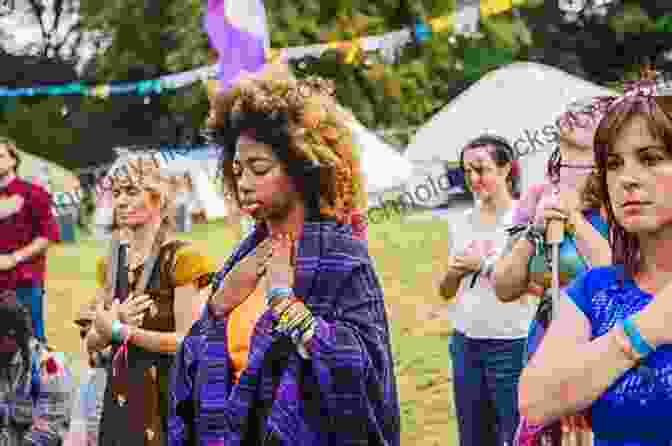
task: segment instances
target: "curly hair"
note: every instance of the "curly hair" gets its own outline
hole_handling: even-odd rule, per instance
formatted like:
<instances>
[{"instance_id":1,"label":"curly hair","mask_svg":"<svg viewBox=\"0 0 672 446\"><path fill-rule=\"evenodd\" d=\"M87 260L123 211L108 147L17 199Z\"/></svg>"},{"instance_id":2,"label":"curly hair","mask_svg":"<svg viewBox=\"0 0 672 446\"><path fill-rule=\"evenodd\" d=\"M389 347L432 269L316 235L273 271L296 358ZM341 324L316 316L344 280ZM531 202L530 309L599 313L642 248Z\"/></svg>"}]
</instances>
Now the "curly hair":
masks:
<instances>
[{"instance_id":1,"label":"curly hair","mask_svg":"<svg viewBox=\"0 0 672 446\"><path fill-rule=\"evenodd\" d=\"M244 133L251 133L257 141L269 145L274 153L285 166L289 175L302 195L311 219L334 218L340 223L348 223L354 211L365 206L366 197L358 150L348 123L350 115L335 102L333 82L316 77L295 80L287 70L278 71L274 68L267 72L244 79L229 91L211 98L211 111L207 123L210 139L222 148L219 169L225 187L239 206L239 198L232 167L237 138Z\"/></svg>"}]
</instances>

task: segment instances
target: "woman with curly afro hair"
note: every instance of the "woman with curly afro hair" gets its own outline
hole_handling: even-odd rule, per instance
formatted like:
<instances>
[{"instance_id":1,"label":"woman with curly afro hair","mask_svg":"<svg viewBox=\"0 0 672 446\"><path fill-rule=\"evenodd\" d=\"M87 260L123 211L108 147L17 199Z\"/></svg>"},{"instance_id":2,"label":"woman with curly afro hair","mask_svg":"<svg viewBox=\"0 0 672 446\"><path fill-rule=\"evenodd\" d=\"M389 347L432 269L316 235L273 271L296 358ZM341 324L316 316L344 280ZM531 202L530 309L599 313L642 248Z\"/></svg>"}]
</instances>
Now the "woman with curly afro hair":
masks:
<instances>
[{"instance_id":1,"label":"woman with curly afro hair","mask_svg":"<svg viewBox=\"0 0 672 446\"><path fill-rule=\"evenodd\" d=\"M349 115L334 102L332 85L320 79L295 80L285 71L272 68L264 73L243 80L227 93L216 96L208 123L213 140L222 147L221 170L224 182L241 208L255 218L256 226L216 276L207 310L185 339L175 361L169 425L171 445L219 443L229 445L337 445L356 444L398 446L400 441L400 415L383 293L362 235L362 210L366 197L357 149L347 124Z\"/></svg>"}]
</instances>

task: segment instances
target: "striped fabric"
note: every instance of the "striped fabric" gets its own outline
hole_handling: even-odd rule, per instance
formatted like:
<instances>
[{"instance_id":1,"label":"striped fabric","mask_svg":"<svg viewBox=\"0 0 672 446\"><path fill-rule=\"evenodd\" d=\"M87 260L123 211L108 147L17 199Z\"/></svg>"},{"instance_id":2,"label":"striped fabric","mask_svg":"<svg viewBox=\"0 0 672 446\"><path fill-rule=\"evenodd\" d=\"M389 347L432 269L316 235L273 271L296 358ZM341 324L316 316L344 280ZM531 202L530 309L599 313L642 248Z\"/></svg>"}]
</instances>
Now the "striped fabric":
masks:
<instances>
[{"instance_id":1,"label":"striped fabric","mask_svg":"<svg viewBox=\"0 0 672 446\"><path fill-rule=\"evenodd\" d=\"M251 342L249 363L238 384L233 385L227 348L226 318L216 319L209 310L193 327L176 357L173 369L170 412L168 423L170 446L190 444L189 430L195 427L199 446L219 444L228 446L260 444L264 440L278 445L398 446L400 442L400 416L387 319L382 291L364 242L353 237L350 226L327 223L306 223L296 259L295 293L302 297L317 319L318 326L311 344L311 360L302 360L293 345L274 330L275 317L269 309L258 320ZM261 227L251 234L240 246L217 276L216 287L225 274L266 236L265 228Z\"/></svg>"},{"instance_id":2,"label":"striped fabric","mask_svg":"<svg viewBox=\"0 0 672 446\"><path fill-rule=\"evenodd\" d=\"M9 365L9 374L4 374L0 382L0 413L2 413L2 422L0 428L0 435L4 444L8 446L58 446L69 425L70 419L70 398L72 387L72 376L65 364L58 356L47 351L37 342L32 342L31 364L27 365L18 352Z\"/></svg>"}]
</instances>

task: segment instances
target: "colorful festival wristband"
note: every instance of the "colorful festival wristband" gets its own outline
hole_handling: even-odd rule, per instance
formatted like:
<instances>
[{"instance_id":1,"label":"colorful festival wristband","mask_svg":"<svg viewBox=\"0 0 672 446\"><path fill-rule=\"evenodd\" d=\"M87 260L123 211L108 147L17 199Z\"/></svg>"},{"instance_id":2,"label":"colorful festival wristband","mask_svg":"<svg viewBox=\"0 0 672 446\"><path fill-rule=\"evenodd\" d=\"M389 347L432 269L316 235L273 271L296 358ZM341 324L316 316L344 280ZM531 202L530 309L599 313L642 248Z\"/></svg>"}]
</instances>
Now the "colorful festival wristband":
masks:
<instances>
[{"instance_id":1,"label":"colorful festival wristband","mask_svg":"<svg viewBox=\"0 0 672 446\"><path fill-rule=\"evenodd\" d=\"M290 309L296 305L299 301L293 298L289 298L285 306L279 314L277 314L278 324L283 325L283 326L289 323L291 314Z\"/></svg>"},{"instance_id":2,"label":"colorful festival wristband","mask_svg":"<svg viewBox=\"0 0 672 446\"><path fill-rule=\"evenodd\" d=\"M286 298L293 297L294 293L292 288L284 287L273 287L267 292L266 297L267 303L270 307L276 298Z\"/></svg>"},{"instance_id":3,"label":"colorful festival wristband","mask_svg":"<svg viewBox=\"0 0 672 446\"><path fill-rule=\"evenodd\" d=\"M122 336L122 332L123 324L118 320L114 320L112 323L112 327L111 334L112 342L117 343L117 344L122 342L123 341Z\"/></svg>"},{"instance_id":4,"label":"colorful festival wristband","mask_svg":"<svg viewBox=\"0 0 672 446\"><path fill-rule=\"evenodd\" d=\"M636 353L640 355L643 358L654 352L654 350L651 346L642 336L636 324L629 318L627 318L622 321L622 325L624 332L626 335Z\"/></svg>"},{"instance_id":5,"label":"colorful festival wristband","mask_svg":"<svg viewBox=\"0 0 672 446\"><path fill-rule=\"evenodd\" d=\"M310 314L306 321L302 323L290 333L290 337L297 348L300 355L305 359L309 359L310 355L309 347L310 345L310 341L314 333L316 322L313 316Z\"/></svg>"},{"instance_id":6,"label":"colorful festival wristband","mask_svg":"<svg viewBox=\"0 0 672 446\"><path fill-rule=\"evenodd\" d=\"M619 325L620 330L616 330L614 334L614 339L625 356L632 361L638 366L642 358L633 348L632 344L629 340L625 334L622 324Z\"/></svg>"}]
</instances>

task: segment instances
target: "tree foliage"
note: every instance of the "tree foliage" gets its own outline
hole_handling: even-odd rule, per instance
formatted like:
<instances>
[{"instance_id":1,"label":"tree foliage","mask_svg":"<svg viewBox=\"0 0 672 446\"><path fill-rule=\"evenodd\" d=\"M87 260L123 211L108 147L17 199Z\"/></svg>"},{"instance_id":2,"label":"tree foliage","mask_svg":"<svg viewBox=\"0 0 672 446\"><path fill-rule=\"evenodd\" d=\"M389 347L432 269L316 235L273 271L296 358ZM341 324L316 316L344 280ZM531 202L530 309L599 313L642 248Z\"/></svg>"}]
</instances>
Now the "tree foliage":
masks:
<instances>
[{"instance_id":1,"label":"tree foliage","mask_svg":"<svg viewBox=\"0 0 672 446\"><path fill-rule=\"evenodd\" d=\"M421 44L411 44L400 50L392 62L379 53L355 53L353 63L347 63L343 51L328 51L320 56L292 62L298 77L316 74L335 80L338 98L369 128L394 131L390 141L403 146L415 128L425 123L434 113L487 72L517 60L533 60L551 64L604 83L612 78L600 78L596 73L597 68L621 75L628 64L619 52L640 53L641 49L630 43L632 36L651 36L653 19L645 6L631 1L605 25L581 31L557 25L559 18L549 13L549 1L538 0L519 11L481 19L480 32L469 36L456 36L451 30L435 34ZM206 0L80 0L81 30L96 33L105 44L83 76L89 82L135 81L195 68L214 61L202 26ZM208 105L203 85L198 84L173 94L152 98L148 105L142 98L114 97L103 99L86 99L77 106L70 117L71 129L58 130L54 140L67 142L73 140L83 148L96 143L98 154L89 158L107 158L113 145L126 143L195 141L206 116ZM265 0L273 48L280 48L354 39L398 30L411 24L418 18L427 19L452 13L456 0ZM52 112L59 108L58 99L50 99L42 106L48 119L56 119ZM13 132L26 130L20 106ZM604 62L595 55L608 52L612 53L610 61ZM102 141L99 135L106 127L114 127ZM76 166L82 160L70 160L67 165ZM66 160L62 152L51 159ZM36 147L35 152L46 153L45 147ZM41 144L39 137L32 137L31 142Z\"/></svg>"},{"instance_id":2,"label":"tree foliage","mask_svg":"<svg viewBox=\"0 0 672 446\"><path fill-rule=\"evenodd\" d=\"M498 53L501 64L508 62L522 49L517 36L522 22L506 16L489 25L485 37L479 40L453 39L450 33L437 34L421 48L413 46L402 50L396 63L387 63L377 54L358 54L353 64L346 64L342 53L330 51L317 58L310 58L293 64L299 76L317 74L336 80L338 98L354 112L365 125L373 128L402 130L399 142L403 144L407 138L403 130L417 127L465 86L462 53L469 48L505 48L512 43L508 51ZM129 67L143 66L146 76L189 69L209 62L208 42L202 26L205 2L201 0L169 0L140 3L130 0L115 0L108 2L82 0L83 21L86 28L103 31L112 43L100 58L97 77L101 79L127 79ZM356 0L317 1L265 0L273 48L279 48L354 39L401 29L418 17L430 18L450 13L455 7L453 0L425 0L421 1L391 0L370 1ZM177 96L160 99L167 110L190 116L189 122L194 125L201 124L207 109L206 98L201 88L192 88ZM474 71L476 64L471 63L471 79L483 73ZM485 65L485 71L499 64ZM525 44L531 44L526 36Z\"/></svg>"},{"instance_id":3,"label":"tree foliage","mask_svg":"<svg viewBox=\"0 0 672 446\"><path fill-rule=\"evenodd\" d=\"M77 136L75 130L63 124L62 110L65 103L63 98L54 97L54 98L31 100L16 100L11 102L11 118L0 122L0 134L9 136L17 141L21 149L64 166L72 165L71 159L76 159L76 155L67 149L73 146ZM36 124L36 117L40 120L40 124Z\"/></svg>"}]
</instances>

